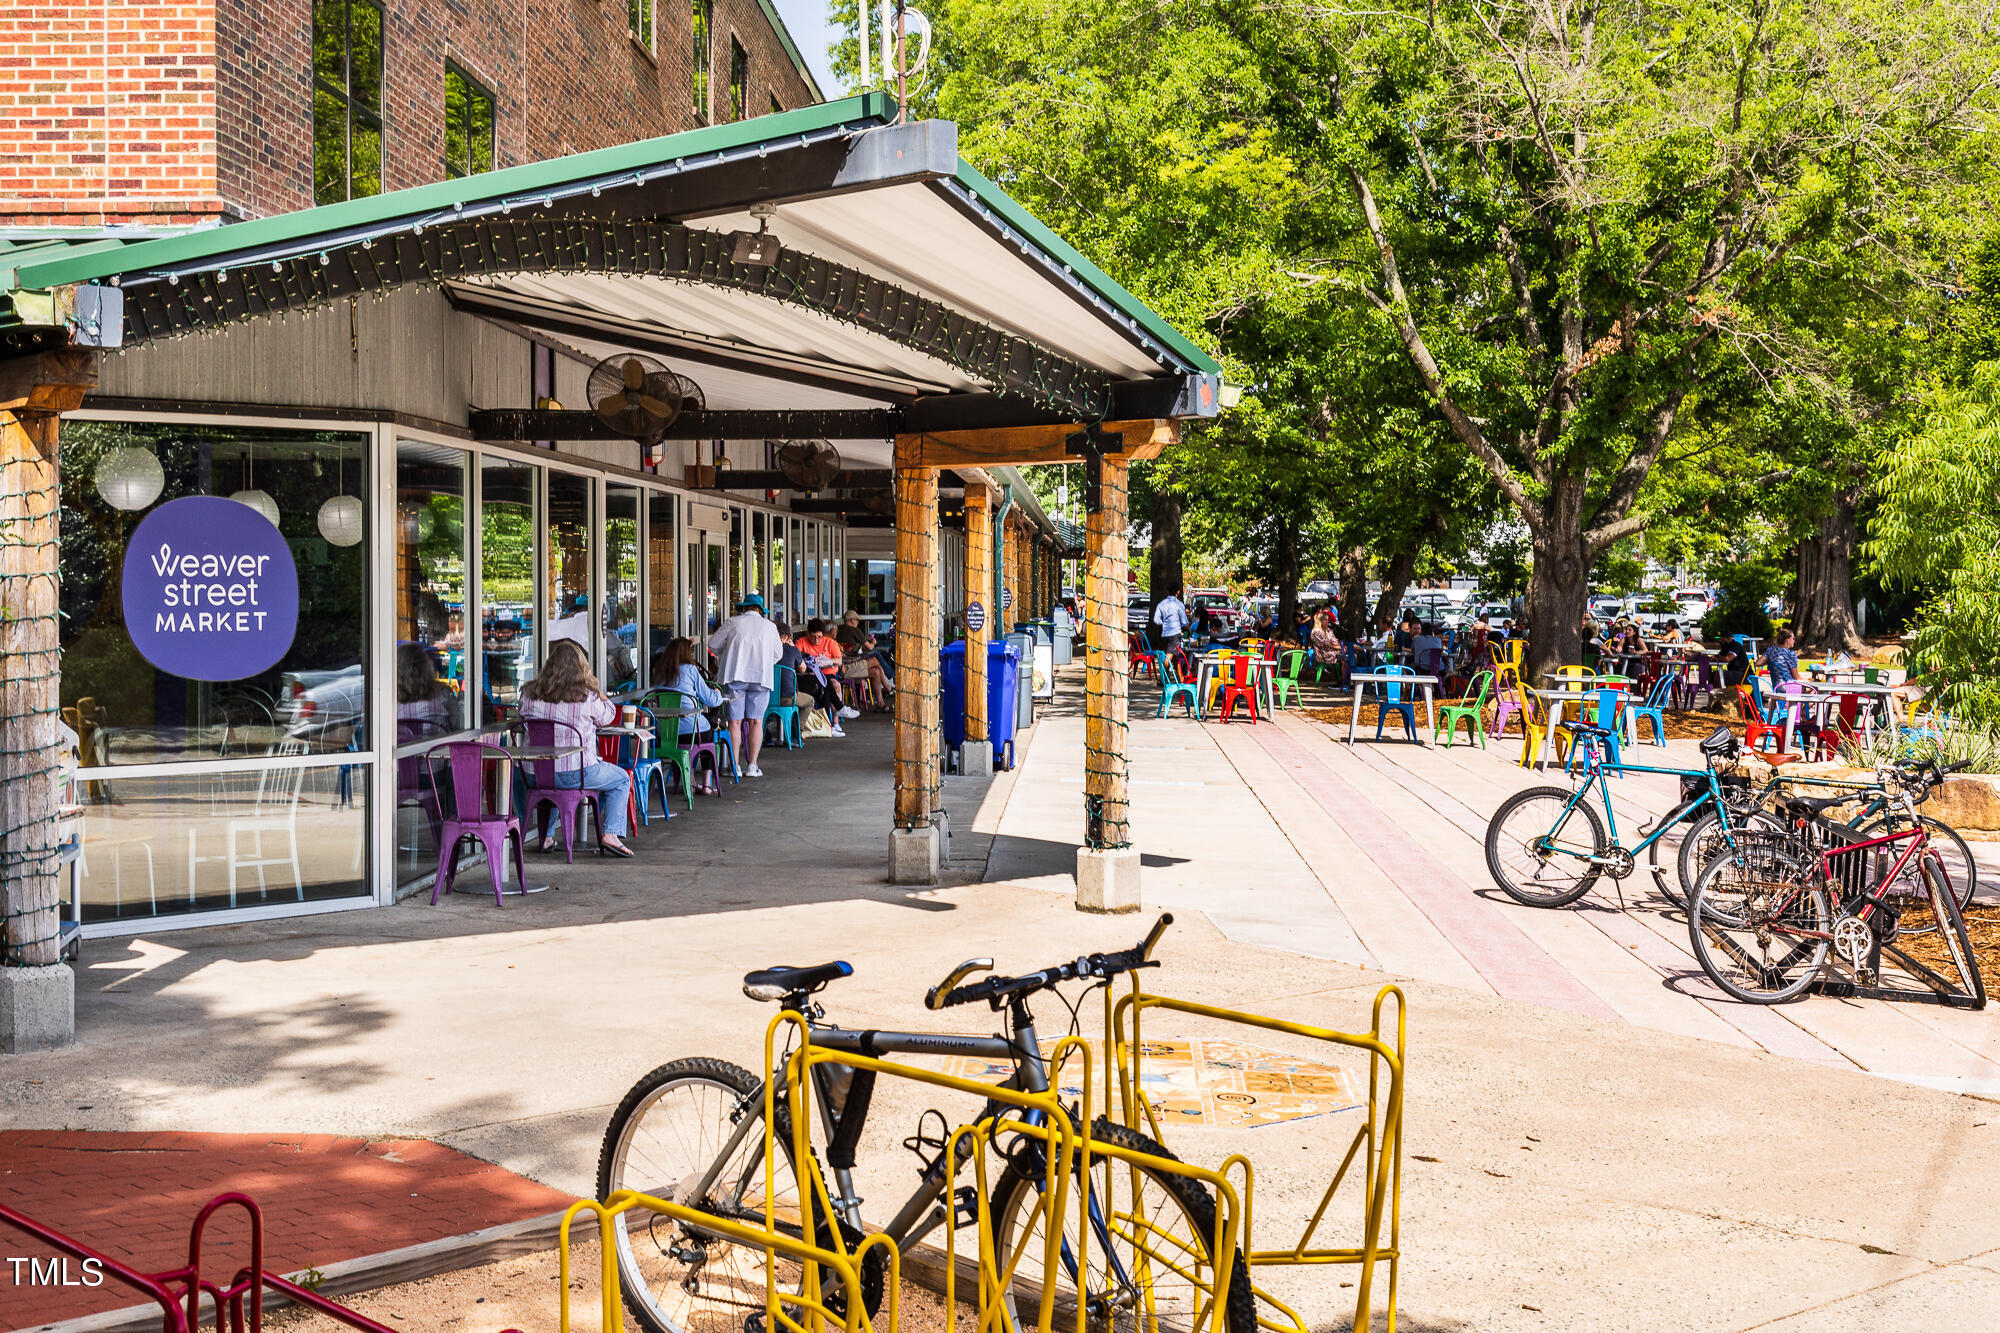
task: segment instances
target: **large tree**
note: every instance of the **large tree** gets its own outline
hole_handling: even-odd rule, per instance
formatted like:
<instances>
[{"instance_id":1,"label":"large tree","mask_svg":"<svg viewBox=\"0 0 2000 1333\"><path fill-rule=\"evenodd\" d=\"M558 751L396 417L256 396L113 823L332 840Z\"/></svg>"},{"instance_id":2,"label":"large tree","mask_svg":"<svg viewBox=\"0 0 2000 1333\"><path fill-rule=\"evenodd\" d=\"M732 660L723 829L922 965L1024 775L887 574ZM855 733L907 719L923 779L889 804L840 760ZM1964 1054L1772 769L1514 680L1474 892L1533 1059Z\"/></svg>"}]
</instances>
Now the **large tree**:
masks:
<instances>
[{"instance_id":1,"label":"large tree","mask_svg":"<svg viewBox=\"0 0 2000 1333\"><path fill-rule=\"evenodd\" d=\"M1535 563L1528 598L1532 670L1576 659L1589 570L1599 555L1653 520L1647 484L1691 421L1708 409L1714 382L1779 383L1798 369L1782 306L1790 284L1827 276L1828 256L1865 249L1907 270L1926 264L1923 232L1941 220L1909 211L1990 127L1996 48L1991 0L1947 0L1919 7L1882 0L1694 0L1668 5L1634 0L1446 0L1352 12L1320 10L1313 34L1293 49L1317 53L1319 116L1353 202L1355 252L1329 254L1328 273L1348 279L1394 331L1455 440L1483 466L1530 531Z\"/></svg>"}]
</instances>

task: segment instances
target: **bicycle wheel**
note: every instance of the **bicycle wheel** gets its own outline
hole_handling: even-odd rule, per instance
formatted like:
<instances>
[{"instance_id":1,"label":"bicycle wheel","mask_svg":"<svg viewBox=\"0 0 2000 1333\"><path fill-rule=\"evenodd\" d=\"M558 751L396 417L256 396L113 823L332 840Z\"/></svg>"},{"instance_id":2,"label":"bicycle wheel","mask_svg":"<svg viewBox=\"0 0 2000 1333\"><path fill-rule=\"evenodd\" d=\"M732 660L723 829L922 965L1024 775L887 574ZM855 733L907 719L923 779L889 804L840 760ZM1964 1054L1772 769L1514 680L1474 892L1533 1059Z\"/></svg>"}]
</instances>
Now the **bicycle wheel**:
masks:
<instances>
[{"instance_id":1,"label":"bicycle wheel","mask_svg":"<svg viewBox=\"0 0 2000 1333\"><path fill-rule=\"evenodd\" d=\"M1720 817L1712 807L1695 819L1682 837L1677 856L1677 888L1665 890L1676 903L1685 908L1691 900L1700 875L1716 857L1731 850L1731 838L1725 837ZM1746 838L1780 839L1789 836L1790 830L1782 821L1762 811L1739 813L1732 811L1731 831L1734 840L1740 847Z\"/></svg>"},{"instance_id":2,"label":"bicycle wheel","mask_svg":"<svg viewBox=\"0 0 2000 1333\"><path fill-rule=\"evenodd\" d=\"M597 1182L600 1200L628 1188L758 1228L766 1223L762 1083L753 1073L725 1061L693 1057L664 1065L648 1073L627 1093L608 1125L600 1157ZM764 1250L734 1243L698 1226L639 1209L613 1219L613 1236L625 1304L647 1333L740 1333L751 1323L762 1324L767 1304L767 1268ZM789 1131L781 1119L778 1138L783 1150L775 1165L772 1197L780 1231L800 1237L798 1185L791 1161ZM863 1299L871 1316L881 1304L886 1260L873 1250L862 1273ZM704 1193L695 1193L746 1116L752 1126ZM803 1265L780 1257L775 1269L780 1290L798 1292L804 1283ZM846 1303L839 1279L829 1272L819 1276L823 1303L839 1311ZM832 1249L833 1230L825 1217L816 1217L815 1244ZM784 1302L786 1313L803 1322L803 1306ZM856 1238L843 1227L850 1248Z\"/></svg>"},{"instance_id":3,"label":"bicycle wheel","mask_svg":"<svg viewBox=\"0 0 2000 1333\"><path fill-rule=\"evenodd\" d=\"M1917 974L1949 1002L1983 1010L1986 1000L1983 979L1955 893L1947 891L1939 859L1927 850L1919 870L1925 891L1922 904L1903 908L1894 940L1884 941L1883 950L1907 966L1913 964L1928 971L1930 975ZM1928 960L1912 956L1904 942L1910 936L1934 934L1938 938ZM1947 929L1936 929L1941 922Z\"/></svg>"},{"instance_id":4,"label":"bicycle wheel","mask_svg":"<svg viewBox=\"0 0 2000 1333\"><path fill-rule=\"evenodd\" d=\"M1487 866L1496 884L1517 901L1536 907L1560 907L1580 899L1597 880L1609 843L1601 816L1583 799L1570 806L1572 791L1550 786L1525 789L1504 801L1490 821L1485 840Z\"/></svg>"},{"instance_id":5,"label":"bicycle wheel","mask_svg":"<svg viewBox=\"0 0 2000 1333\"><path fill-rule=\"evenodd\" d=\"M1699 876L1689 908L1691 942L1698 961L1711 980L1731 997L1747 1003L1774 1004L1799 996L1820 977L1830 943L1833 913L1824 887L1797 881L1787 860L1774 849L1740 845L1738 856L1717 856Z\"/></svg>"},{"instance_id":6,"label":"bicycle wheel","mask_svg":"<svg viewBox=\"0 0 2000 1333\"><path fill-rule=\"evenodd\" d=\"M1977 886L1978 868L1970 847L1954 829L1933 817L1919 814L1919 819L1929 836L1931 849L1939 858L1961 913L1970 903ZM1878 837L1897 830L1902 822L1885 811L1866 819L1854 829L1860 838Z\"/></svg>"},{"instance_id":7,"label":"bicycle wheel","mask_svg":"<svg viewBox=\"0 0 2000 1333\"><path fill-rule=\"evenodd\" d=\"M1206 1187L1192 1178L1095 1156L1090 1167L1090 1197L1102 1215L1113 1253L1107 1256L1103 1239L1092 1225L1087 1250L1080 1251L1075 1192L1062 1220L1064 1255L1088 1254L1081 1286L1091 1333L1209 1333L1217 1293L1213 1249L1216 1207ZM1047 1235L1040 1165L1030 1164L1025 1172L1010 1162L992 1192L991 1214L995 1253L1004 1271L1011 1267L1015 1277L1001 1299L1009 1333L1035 1329L1046 1274L1043 1262ZM1239 1247L1232 1262L1224 1324L1229 1333L1257 1333L1257 1315L1247 1265ZM1073 1262L1061 1262L1054 1278L1055 1329L1075 1328L1079 1283ZM1101 1118L1090 1130L1094 1140L1176 1161L1163 1145ZM1041 1160L1038 1144L1020 1157Z\"/></svg>"}]
</instances>

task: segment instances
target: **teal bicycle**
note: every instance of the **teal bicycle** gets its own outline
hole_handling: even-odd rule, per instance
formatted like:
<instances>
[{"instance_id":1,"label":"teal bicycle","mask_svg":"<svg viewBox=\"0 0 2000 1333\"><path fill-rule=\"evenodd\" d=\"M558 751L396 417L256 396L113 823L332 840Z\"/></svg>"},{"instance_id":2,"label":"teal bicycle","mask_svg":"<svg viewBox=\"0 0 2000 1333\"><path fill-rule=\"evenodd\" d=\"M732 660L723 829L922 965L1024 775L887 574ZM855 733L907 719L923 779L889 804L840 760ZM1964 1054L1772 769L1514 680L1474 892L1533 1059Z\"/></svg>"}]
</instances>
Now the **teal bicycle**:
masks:
<instances>
[{"instance_id":1,"label":"teal bicycle","mask_svg":"<svg viewBox=\"0 0 2000 1333\"><path fill-rule=\"evenodd\" d=\"M1700 743L1705 768L1687 769L1604 763L1603 754L1609 733L1597 726L1576 726L1577 745L1586 755L1584 780L1574 788L1548 786L1529 788L1508 798L1491 818L1485 838L1486 863L1496 884L1517 902L1536 907L1562 907L1579 900L1604 876L1621 882L1635 873L1640 855L1647 855L1657 887L1675 903L1684 907L1702 870L1720 851L1735 851L1737 835L1752 821L1771 818L1756 811L1747 779L1715 771L1717 763L1740 757L1740 744L1728 727L1719 727ZM1642 841L1628 849L1620 842L1606 771L1671 775L1681 780L1681 802L1650 827L1641 825ZM1705 837L1682 837L1671 881L1658 849L1669 831L1683 824L1707 829ZM1602 814L1588 798L1594 790L1601 797Z\"/></svg>"}]
</instances>

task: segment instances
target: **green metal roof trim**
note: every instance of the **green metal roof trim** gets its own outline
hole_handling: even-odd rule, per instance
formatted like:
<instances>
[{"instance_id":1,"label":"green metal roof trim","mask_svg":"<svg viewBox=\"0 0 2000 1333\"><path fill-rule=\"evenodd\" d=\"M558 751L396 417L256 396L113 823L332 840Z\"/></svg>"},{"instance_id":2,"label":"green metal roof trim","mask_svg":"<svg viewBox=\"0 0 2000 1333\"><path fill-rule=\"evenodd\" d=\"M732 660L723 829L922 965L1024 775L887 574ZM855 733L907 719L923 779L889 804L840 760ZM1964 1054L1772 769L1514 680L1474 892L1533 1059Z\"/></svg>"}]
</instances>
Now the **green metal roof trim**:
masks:
<instances>
[{"instance_id":1,"label":"green metal roof trim","mask_svg":"<svg viewBox=\"0 0 2000 1333\"><path fill-rule=\"evenodd\" d=\"M825 101L824 94L796 45L788 28L770 0L758 0L761 10L779 38L790 59L817 101Z\"/></svg>"},{"instance_id":2,"label":"green metal roof trim","mask_svg":"<svg viewBox=\"0 0 2000 1333\"><path fill-rule=\"evenodd\" d=\"M584 181L654 167L673 160L735 149L848 124L877 123L894 117L894 100L881 92L855 97L405 189L385 194L291 212L124 247L115 256L95 255L22 265L14 276L18 286L41 288L101 280L129 272L206 260L239 251L302 241L327 232L373 226L445 212L461 205L492 202Z\"/></svg>"},{"instance_id":3,"label":"green metal roof trim","mask_svg":"<svg viewBox=\"0 0 2000 1333\"><path fill-rule=\"evenodd\" d=\"M1098 268L1010 196L1004 190L961 158L956 180L1011 225L1155 337L1185 359L1199 372L1221 374L1221 365L1128 290Z\"/></svg>"}]
</instances>

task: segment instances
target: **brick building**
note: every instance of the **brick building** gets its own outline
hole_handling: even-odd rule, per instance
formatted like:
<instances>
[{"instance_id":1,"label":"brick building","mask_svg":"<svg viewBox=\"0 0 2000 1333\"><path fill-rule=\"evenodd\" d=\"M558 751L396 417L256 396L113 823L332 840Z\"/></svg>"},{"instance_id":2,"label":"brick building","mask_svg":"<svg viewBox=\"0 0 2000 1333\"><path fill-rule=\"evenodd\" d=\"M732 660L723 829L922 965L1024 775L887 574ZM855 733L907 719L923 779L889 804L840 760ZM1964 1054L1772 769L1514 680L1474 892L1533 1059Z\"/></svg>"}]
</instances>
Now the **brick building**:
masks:
<instances>
[{"instance_id":1,"label":"brick building","mask_svg":"<svg viewBox=\"0 0 2000 1333\"><path fill-rule=\"evenodd\" d=\"M0 13L0 225L93 226L118 222L164 224L264 216L816 103L821 93L768 0L167 0L19 0Z\"/></svg>"}]
</instances>

